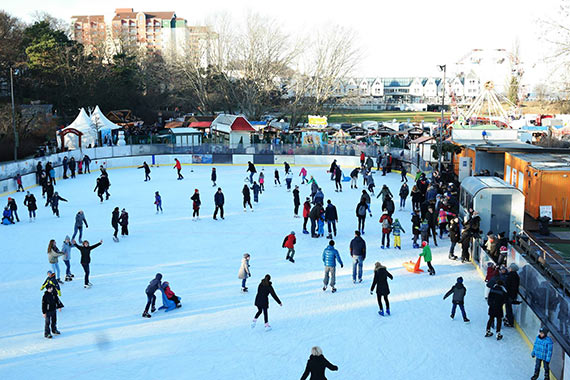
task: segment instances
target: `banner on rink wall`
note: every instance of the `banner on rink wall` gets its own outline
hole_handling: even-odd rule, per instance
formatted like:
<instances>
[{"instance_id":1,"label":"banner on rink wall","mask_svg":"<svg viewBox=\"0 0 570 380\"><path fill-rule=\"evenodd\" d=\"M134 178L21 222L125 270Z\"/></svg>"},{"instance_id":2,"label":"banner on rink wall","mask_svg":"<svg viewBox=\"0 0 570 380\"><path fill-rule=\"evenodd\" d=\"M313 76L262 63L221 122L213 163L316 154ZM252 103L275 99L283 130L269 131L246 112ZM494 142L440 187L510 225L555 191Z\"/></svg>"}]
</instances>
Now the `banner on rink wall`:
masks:
<instances>
[{"instance_id":1,"label":"banner on rink wall","mask_svg":"<svg viewBox=\"0 0 570 380\"><path fill-rule=\"evenodd\" d=\"M213 163L212 155L210 154L193 154L192 157L192 163L197 164L209 164Z\"/></svg>"}]
</instances>

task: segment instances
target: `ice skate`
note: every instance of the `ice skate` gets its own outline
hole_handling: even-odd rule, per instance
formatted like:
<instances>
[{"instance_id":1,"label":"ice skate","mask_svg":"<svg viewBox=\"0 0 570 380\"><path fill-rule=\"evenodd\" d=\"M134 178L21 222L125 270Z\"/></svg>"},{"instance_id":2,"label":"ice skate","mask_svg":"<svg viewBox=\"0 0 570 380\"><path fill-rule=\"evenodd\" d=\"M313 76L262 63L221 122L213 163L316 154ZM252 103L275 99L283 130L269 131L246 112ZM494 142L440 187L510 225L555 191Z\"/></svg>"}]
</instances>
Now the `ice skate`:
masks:
<instances>
[{"instance_id":1,"label":"ice skate","mask_svg":"<svg viewBox=\"0 0 570 380\"><path fill-rule=\"evenodd\" d=\"M388 308L386 311L386 315L388 316L392 315L390 313L390 311Z\"/></svg>"},{"instance_id":2,"label":"ice skate","mask_svg":"<svg viewBox=\"0 0 570 380\"><path fill-rule=\"evenodd\" d=\"M52 331L52 334L56 335L60 335L61 333L59 332L61 331L56 330Z\"/></svg>"},{"instance_id":3,"label":"ice skate","mask_svg":"<svg viewBox=\"0 0 570 380\"><path fill-rule=\"evenodd\" d=\"M151 318L151 315L147 312L143 312L142 317L145 318Z\"/></svg>"},{"instance_id":4,"label":"ice skate","mask_svg":"<svg viewBox=\"0 0 570 380\"><path fill-rule=\"evenodd\" d=\"M248 292L248 288L246 287L242 287L241 290L242 293L244 293Z\"/></svg>"},{"instance_id":5,"label":"ice skate","mask_svg":"<svg viewBox=\"0 0 570 380\"><path fill-rule=\"evenodd\" d=\"M256 319L253 319L252 324L251 322L251 327L252 329L255 328L256 324Z\"/></svg>"},{"instance_id":6,"label":"ice skate","mask_svg":"<svg viewBox=\"0 0 570 380\"><path fill-rule=\"evenodd\" d=\"M265 332L271 331L272 330L271 326L267 323L265 325Z\"/></svg>"},{"instance_id":7,"label":"ice skate","mask_svg":"<svg viewBox=\"0 0 570 380\"><path fill-rule=\"evenodd\" d=\"M384 316L384 312L385 311L381 310L379 312L378 310L378 314L381 316Z\"/></svg>"},{"instance_id":8,"label":"ice skate","mask_svg":"<svg viewBox=\"0 0 570 380\"><path fill-rule=\"evenodd\" d=\"M337 289L333 287L332 286L332 291L331 289L332 293L335 293Z\"/></svg>"},{"instance_id":9,"label":"ice skate","mask_svg":"<svg viewBox=\"0 0 570 380\"><path fill-rule=\"evenodd\" d=\"M493 336L493 333L489 330L487 330L485 336L485 337L489 337Z\"/></svg>"},{"instance_id":10,"label":"ice skate","mask_svg":"<svg viewBox=\"0 0 570 380\"><path fill-rule=\"evenodd\" d=\"M322 290L325 291L326 291L327 287L328 286L323 286Z\"/></svg>"},{"instance_id":11,"label":"ice skate","mask_svg":"<svg viewBox=\"0 0 570 380\"><path fill-rule=\"evenodd\" d=\"M156 311L156 307L154 306L152 306L151 311L151 313L154 313Z\"/></svg>"},{"instance_id":12,"label":"ice skate","mask_svg":"<svg viewBox=\"0 0 570 380\"><path fill-rule=\"evenodd\" d=\"M84 288L88 289L92 287L92 285L90 284L86 284L88 285L84 285Z\"/></svg>"},{"instance_id":13,"label":"ice skate","mask_svg":"<svg viewBox=\"0 0 570 380\"><path fill-rule=\"evenodd\" d=\"M48 339L52 339L52 335L50 334L44 334L44 337Z\"/></svg>"},{"instance_id":14,"label":"ice skate","mask_svg":"<svg viewBox=\"0 0 570 380\"><path fill-rule=\"evenodd\" d=\"M467 323L471 322L470 321L468 318L464 318L464 322Z\"/></svg>"},{"instance_id":15,"label":"ice skate","mask_svg":"<svg viewBox=\"0 0 570 380\"><path fill-rule=\"evenodd\" d=\"M496 339L499 340L497 341L502 340L503 336L499 331L496 336Z\"/></svg>"}]
</instances>

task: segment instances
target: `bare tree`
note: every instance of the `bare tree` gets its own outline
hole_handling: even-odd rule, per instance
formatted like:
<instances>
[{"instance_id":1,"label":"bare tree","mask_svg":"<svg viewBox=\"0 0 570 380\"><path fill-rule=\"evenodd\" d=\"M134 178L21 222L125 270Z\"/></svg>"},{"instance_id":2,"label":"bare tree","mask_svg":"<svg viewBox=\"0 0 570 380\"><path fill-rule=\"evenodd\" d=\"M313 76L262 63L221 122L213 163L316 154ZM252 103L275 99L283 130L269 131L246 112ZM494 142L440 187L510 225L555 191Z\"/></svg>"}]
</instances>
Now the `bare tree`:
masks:
<instances>
[{"instance_id":1,"label":"bare tree","mask_svg":"<svg viewBox=\"0 0 570 380\"><path fill-rule=\"evenodd\" d=\"M557 78L554 82L558 84L559 90L566 98L570 93L570 25L567 23L570 18L570 0L561 0L559 10L555 16L540 20L543 31L542 38L551 45L552 54L544 58L547 62L552 64L552 77Z\"/></svg>"},{"instance_id":2,"label":"bare tree","mask_svg":"<svg viewBox=\"0 0 570 380\"><path fill-rule=\"evenodd\" d=\"M300 118L310 113L316 114L331 113L337 101L348 101L350 97L343 93L343 83L353 72L361 56L360 51L356 43L355 33L351 30L337 26L333 26L317 33L316 35L307 38L305 53L302 55L295 74L289 82L289 112L291 116L291 125L294 126Z\"/></svg>"}]
</instances>

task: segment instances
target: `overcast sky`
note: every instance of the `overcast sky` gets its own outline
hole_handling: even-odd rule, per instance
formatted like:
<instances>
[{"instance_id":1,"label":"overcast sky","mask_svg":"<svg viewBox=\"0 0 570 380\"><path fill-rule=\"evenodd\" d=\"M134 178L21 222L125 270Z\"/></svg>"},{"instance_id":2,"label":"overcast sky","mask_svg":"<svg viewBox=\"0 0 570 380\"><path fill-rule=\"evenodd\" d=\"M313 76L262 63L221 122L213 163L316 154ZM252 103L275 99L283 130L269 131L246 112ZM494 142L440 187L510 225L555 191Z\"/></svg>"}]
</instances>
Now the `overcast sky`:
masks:
<instances>
[{"instance_id":1,"label":"overcast sky","mask_svg":"<svg viewBox=\"0 0 570 380\"><path fill-rule=\"evenodd\" d=\"M516 39L520 41L521 55L525 65L527 81L534 82L548 76L548 69L539 64L546 53L544 44L538 40L539 29L536 20L556 13L561 0L524 1L516 0L451 0L335 1L294 0L284 1L250 0L219 0L176 2L172 1L140 0L135 1L113 0L82 1L72 0L25 0L5 2L0 7L10 13L29 21L34 10L45 11L59 18L67 20L73 15L102 14L111 18L116 7L135 7L135 11L175 11L178 17L186 18L190 24L203 24L208 17L217 12L227 12L239 19L249 10L278 19L286 30L295 33L299 30L306 32L324 23L338 24L355 29L364 56L356 74L366 76L426 76L437 75L436 65L446 63L452 65L472 49L479 48L485 49L498 48L511 49Z\"/></svg>"}]
</instances>

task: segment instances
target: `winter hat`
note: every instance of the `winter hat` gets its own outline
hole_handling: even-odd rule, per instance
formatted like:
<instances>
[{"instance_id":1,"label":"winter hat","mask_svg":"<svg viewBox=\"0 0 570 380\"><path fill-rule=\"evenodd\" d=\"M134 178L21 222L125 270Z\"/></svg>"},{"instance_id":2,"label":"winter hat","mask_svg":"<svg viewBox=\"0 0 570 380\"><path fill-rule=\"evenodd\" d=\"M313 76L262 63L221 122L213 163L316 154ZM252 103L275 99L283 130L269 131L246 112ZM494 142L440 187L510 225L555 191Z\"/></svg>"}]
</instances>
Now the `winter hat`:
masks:
<instances>
[{"instance_id":1,"label":"winter hat","mask_svg":"<svg viewBox=\"0 0 570 380\"><path fill-rule=\"evenodd\" d=\"M399 222L398 218L395 218L394 220L394 224L395 223Z\"/></svg>"},{"instance_id":2,"label":"winter hat","mask_svg":"<svg viewBox=\"0 0 570 380\"><path fill-rule=\"evenodd\" d=\"M306 201L310 201L310 198L308 197L306 197Z\"/></svg>"},{"instance_id":3,"label":"winter hat","mask_svg":"<svg viewBox=\"0 0 570 380\"><path fill-rule=\"evenodd\" d=\"M492 262L488 262L487 266L488 268L493 267L496 265Z\"/></svg>"},{"instance_id":4,"label":"winter hat","mask_svg":"<svg viewBox=\"0 0 570 380\"><path fill-rule=\"evenodd\" d=\"M502 265L501 265L499 269L501 272L505 271L507 270L506 266Z\"/></svg>"},{"instance_id":5,"label":"winter hat","mask_svg":"<svg viewBox=\"0 0 570 380\"><path fill-rule=\"evenodd\" d=\"M244 253L243 257L246 258L250 257L249 253Z\"/></svg>"},{"instance_id":6,"label":"winter hat","mask_svg":"<svg viewBox=\"0 0 570 380\"><path fill-rule=\"evenodd\" d=\"M293 231L290 232L292 233L290 234L295 235L295 232Z\"/></svg>"},{"instance_id":7,"label":"winter hat","mask_svg":"<svg viewBox=\"0 0 570 380\"><path fill-rule=\"evenodd\" d=\"M196 189L195 188L195 192L198 192L200 190Z\"/></svg>"},{"instance_id":8,"label":"winter hat","mask_svg":"<svg viewBox=\"0 0 570 380\"><path fill-rule=\"evenodd\" d=\"M519 270L519 268L517 264L513 263L511 263L509 267L512 271L516 271L515 272Z\"/></svg>"},{"instance_id":9,"label":"winter hat","mask_svg":"<svg viewBox=\"0 0 570 380\"><path fill-rule=\"evenodd\" d=\"M48 270L47 273L48 276L50 276L54 273L52 271Z\"/></svg>"},{"instance_id":10,"label":"winter hat","mask_svg":"<svg viewBox=\"0 0 570 380\"><path fill-rule=\"evenodd\" d=\"M549 331L549 329L545 326L544 326L540 328L539 332L543 333L545 336L548 335Z\"/></svg>"},{"instance_id":11,"label":"winter hat","mask_svg":"<svg viewBox=\"0 0 570 380\"><path fill-rule=\"evenodd\" d=\"M463 278L462 277L458 277L457 279L457 283L462 284L463 282Z\"/></svg>"},{"instance_id":12,"label":"winter hat","mask_svg":"<svg viewBox=\"0 0 570 380\"><path fill-rule=\"evenodd\" d=\"M428 246L426 245L429 244L425 241L422 242L422 247Z\"/></svg>"}]
</instances>

